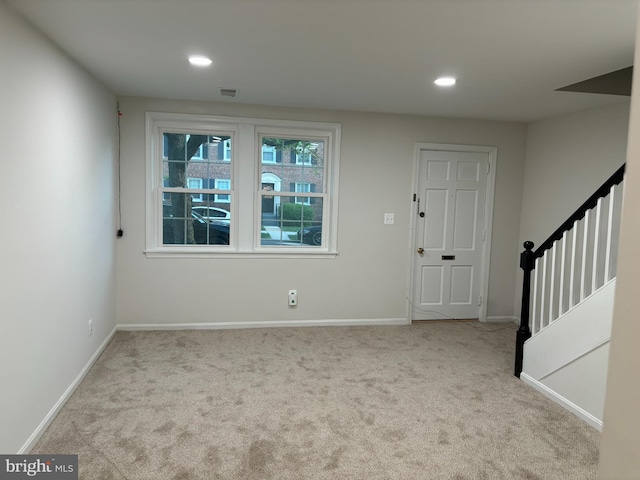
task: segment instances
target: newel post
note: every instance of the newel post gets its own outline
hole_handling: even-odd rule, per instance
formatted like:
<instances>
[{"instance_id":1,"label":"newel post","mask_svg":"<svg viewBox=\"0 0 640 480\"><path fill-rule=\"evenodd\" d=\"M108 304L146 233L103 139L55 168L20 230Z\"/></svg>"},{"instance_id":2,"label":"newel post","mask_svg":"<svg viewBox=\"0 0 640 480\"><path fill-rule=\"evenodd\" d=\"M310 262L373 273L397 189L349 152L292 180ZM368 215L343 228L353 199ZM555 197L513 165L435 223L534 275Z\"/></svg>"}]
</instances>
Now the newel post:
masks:
<instances>
[{"instance_id":1,"label":"newel post","mask_svg":"<svg viewBox=\"0 0 640 480\"><path fill-rule=\"evenodd\" d=\"M523 284L521 310L520 326L517 333L516 342L516 347L515 370L514 375L519 378L522 370L523 358L523 346L526 340L531 337L531 331L529 325L530 299L531 272L535 267L535 258L533 250L535 244L530 241L526 241L523 246L526 250L521 253L520 260L520 266L523 271Z\"/></svg>"}]
</instances>

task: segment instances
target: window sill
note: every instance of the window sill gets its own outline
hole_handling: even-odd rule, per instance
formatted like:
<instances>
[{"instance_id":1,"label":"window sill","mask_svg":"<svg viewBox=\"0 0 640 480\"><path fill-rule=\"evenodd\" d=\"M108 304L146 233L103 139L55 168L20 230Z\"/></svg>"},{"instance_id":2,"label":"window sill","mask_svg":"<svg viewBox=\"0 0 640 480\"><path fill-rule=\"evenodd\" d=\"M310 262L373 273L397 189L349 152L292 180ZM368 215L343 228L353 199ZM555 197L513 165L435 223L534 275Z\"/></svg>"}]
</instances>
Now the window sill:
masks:
<instances>
[{"instance_id":1,"label":"window sill","mask_svg":"<svg viewBox=\"0 0 640 480\"><path fill-rule=\"evenodd\" d=\"M242 258L249 259L331 259L338 257L338 252L316 251L304 250L306 251L286 251L266 250L244 251L227 251L195 250L173 249L164 249L160 250L148 250L144 251L146 258L153 259L161 258L202 259L238 259Z\"/></svg>"}]
</instances>

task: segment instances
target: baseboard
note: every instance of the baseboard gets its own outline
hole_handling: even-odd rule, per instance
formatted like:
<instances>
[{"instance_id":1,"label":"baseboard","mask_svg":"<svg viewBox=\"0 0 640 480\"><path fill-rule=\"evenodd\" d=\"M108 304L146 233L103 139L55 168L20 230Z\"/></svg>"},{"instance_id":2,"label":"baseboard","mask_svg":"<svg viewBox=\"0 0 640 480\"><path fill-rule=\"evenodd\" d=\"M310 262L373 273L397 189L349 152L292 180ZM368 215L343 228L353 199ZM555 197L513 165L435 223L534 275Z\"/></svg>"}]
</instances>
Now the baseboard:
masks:
<instances>
[{"instance_id":1,"label":"baseboard","mask_svg":"<svg viewBox=\"0 0 640 480\"><path fill-rule=\"evenodd\" d=\"M488 316L486 320L486 322L491 322L502 323L500 322L509 323L518 323L516 318L515 318L511 316Z\"/></svg>"},{"instance_id":2,"label":"baseboard","mask_svg":"<svg viewBox=\"0 0 640 480\"><path fill-rule=\"evenodd\" d=\"M117 325L107 336L104 340L60 398L20 449L17 454L28 454L46 430L69 399L111 340L117 331Z\"/></svg>"},{"instance_id":3,"label":"baseboard","mask_svg":"<svg viewBox=\"0 0 640 480\"><path fill-rule=\"evenodd\" d=\"M201 330L234 329L269 328L294 327L342 326L370 326L393 325L408 325L409 323L406 318L382 318L378 319L337 319L315 320L298 320L235 322L190 323L152 324L121 324L117 326L118 330L123 331L156 330L182 330L197 329Z\"/></svg>"},{"instance_id":4,"label":"baseboard","mask_svg":"<svg viewBox=\"0 0 640 480\"><path fill-rule=\"evenodd\" d=\"M603 424L601 420L595 417L545 385L523 372L520 376L520 379L547 397L575 415L596 429L601 432Z\"/></svg>"}]
</instances>

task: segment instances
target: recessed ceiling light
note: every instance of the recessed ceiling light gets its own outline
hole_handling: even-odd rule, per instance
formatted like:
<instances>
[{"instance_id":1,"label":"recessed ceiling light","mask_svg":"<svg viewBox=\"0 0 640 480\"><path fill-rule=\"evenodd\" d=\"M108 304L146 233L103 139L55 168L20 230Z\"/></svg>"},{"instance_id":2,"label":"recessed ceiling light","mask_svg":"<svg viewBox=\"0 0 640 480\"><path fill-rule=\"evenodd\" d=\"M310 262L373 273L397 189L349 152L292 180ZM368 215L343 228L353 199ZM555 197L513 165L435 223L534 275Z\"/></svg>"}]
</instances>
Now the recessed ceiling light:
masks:
<instances>
[{"instance_id":1,"label":"recessed ceiling light","mask_svg":"<svg viewBox=\"0 0 640 480\"><path fill-rule=\"evenodd\" d=\"M440 77L434 81L435 84L439 86L447 87L448 86L452 86L456 84L456 79L453 77Z\"/></svg>"},{"instance_id":2,"label":"recessed ceiling light","mask_svg":"<svg viewBox=\"0 0 640 480\"><path fill-rule=\"evenodd\" d=\"M210 58L202 56L189 56L189 61L192 65L197 66L201 66L203 67L208 66L212 64L212 60Z\"/></svg>"}]
</instances>

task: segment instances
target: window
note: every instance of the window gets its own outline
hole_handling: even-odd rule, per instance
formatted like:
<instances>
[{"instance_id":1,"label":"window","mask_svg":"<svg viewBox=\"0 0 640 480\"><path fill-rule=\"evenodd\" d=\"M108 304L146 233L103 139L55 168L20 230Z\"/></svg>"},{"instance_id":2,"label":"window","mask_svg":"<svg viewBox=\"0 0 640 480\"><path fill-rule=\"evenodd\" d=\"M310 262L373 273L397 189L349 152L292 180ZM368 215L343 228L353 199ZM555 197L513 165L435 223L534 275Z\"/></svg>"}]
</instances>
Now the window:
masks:
<instances>
[{"instance_id":1,"label":"window","mask_svg":"<svg viewBox=\"0 0 640 480\"><path fill-rule=\"evenodd\" d=\"M203 178L187 178L187 188L191 190L202 190L203 184ZM202 202L203 198L203 194L191 194L192 201L198 202Z\"/></svg>"},{"instance_id":2,"label":"window","mask_svg":"<svg viewBox=\"0 0 640 480\"><path fill-rule=\"evenodd\" d=\"M264 145L263 143L262 148L262 162L265 163L275 163L276 161L276 149L274 146Z\"/></svg>"},{"instance_id":3,"label":"window","mask_svg":"<svg viewBox=\"0 0 640 480\"><path fill-rule=\"evenodd\" d=\"M214 184L216 190L230 190L231 182L227 179L215 179ZM215 194L215 202L228 203L230 202L230 194Z\"/></svg>"},{"instance_id":4,"label":"window","mask_svg":"<svg viewBox=\"0 0 640 480\"><path fill-rule=\"evenodd\" d=\"M298 164L302 164L311 165L312 163L312 153L308 152L309 153L297 153L296 151L295 156L295 162Z\"/></svg>"},{"instance_id":5,"label":"window","mask_svg":"<svg viewBox=\"0 0 640 480\"><path fill-rule=\"evenodd\" d=\"M294 191L300 193L304 193L311 192L311 183L294 183ZM295 196L295 203L306 204L311 204L311 197L299 197Z\"/></svg>"},{"instance_id":6,"label":"window","mask_svg":"<svg viewBox=\"0 0 640 480\"><path fill-rule=\"evenodd\" d=\"M261 227L264 233L261 240L262 246L283 246L314 247L323 246L329 238L326 234L321 237L323 231L327 232L327 203L330 199L330 191L328 179L328 143L326 138L310 135L298 136L278 134L273 136L265 130L259 135L262 151L267 148L275 148L282 160L273 164L263 162L261 170L262 186L260 208ZM324 238L321 242L311 241L304 233L310 226L319 232L315 239ZM264 180L266 177L279 178L280 189L272 188L270 184ZM299 196L298 193L306 193L310 196ZM305 158L309 161L299 161Z\"/></svg>"},{"instance_id":7,"label":"window","mask_svg":"<svg viewBox=\"0 0 640 480\"><path fill-rule=\"evenodd\" d=\"M146 253L148 257L191 255L215 257L257 255L335 256L337 233L338 172L340 128L337 124L175 114L148 112L147 117L147 222Z\"/></svg>"},{"instance_id":8,"label":"window","mask_svg":"<svg viewBox=\"0 0 640 480\"><path fill-rule=\"evenodd\" d=\"M162 156L158 155L154 164L158 203L162 206L158 221L154 223L155 235L154 246L230 245L230 226L215 224L201 215L193 207L198 206L215 207L219 196L223 197L227 208L231 201L231 170L229 162L224 163L216 156L209 157L208 151L215 151L222 140L232 142L232 137L228 134L204 131L163 128L156 131L155 139L162 139ZM225 177L229 179L221 186L216 186L215 177ZM156 204L155 209L160 212L160 206ZM162 181L157 180L161 174Z\"/></svg>"},{"instance_id":9,"label":"window","mask_svg":"<svg viewBox=\"0 0 640 480\"><path fill-rule=\"evenodd\" d=\"M231 159L231 141L232 140L228 139L224 141L223 146L224 149L223 154L223 160L228 161L232 160Z\"/></svg>"}]
</instances>

